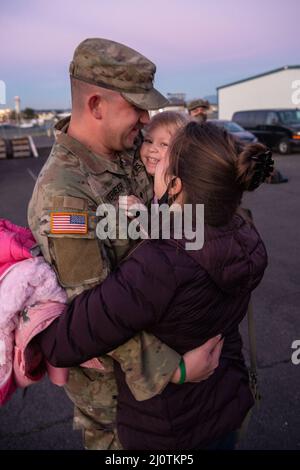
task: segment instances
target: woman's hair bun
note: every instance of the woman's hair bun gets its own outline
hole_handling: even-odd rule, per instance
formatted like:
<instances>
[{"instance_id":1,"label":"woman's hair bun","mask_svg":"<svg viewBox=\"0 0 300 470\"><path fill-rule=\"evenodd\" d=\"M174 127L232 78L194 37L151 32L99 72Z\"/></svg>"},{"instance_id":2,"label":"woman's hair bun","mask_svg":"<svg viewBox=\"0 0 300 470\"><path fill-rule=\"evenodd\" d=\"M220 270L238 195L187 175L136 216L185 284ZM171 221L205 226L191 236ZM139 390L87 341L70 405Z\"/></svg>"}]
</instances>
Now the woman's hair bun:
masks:
<instances>
[{"instance_id":1,"label":"woman's hair bun","mask_svg":"<svg viewBox=\"0 0 300 470\"><path fill-rule=\"evenodd\" d=\"M237 157L236 164L237 182L243 191L254 191L259 185L265 181L268 176L273 172L274 166L274 162L272 158L272 153L265 145L258 143L252 144L237 144Z\"/></svg>"}]
</instances>

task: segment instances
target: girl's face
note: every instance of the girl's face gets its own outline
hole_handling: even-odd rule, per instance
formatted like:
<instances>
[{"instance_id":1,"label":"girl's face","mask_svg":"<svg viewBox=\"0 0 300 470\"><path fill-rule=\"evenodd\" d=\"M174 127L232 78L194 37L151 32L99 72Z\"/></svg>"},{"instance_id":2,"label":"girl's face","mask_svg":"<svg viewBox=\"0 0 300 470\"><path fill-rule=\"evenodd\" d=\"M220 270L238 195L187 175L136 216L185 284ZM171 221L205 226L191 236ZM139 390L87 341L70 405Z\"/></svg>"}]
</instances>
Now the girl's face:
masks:
<instances>
[{"instance_id":1,"label":"girl's face","mask_svg":"<svg viewBox=\"0 0 300 470\"><path fill-rule=\"evenodd\" d=\"M165 159L168 148L171 138L171 134L169 130L166 126L161 126L151 130L145 134L144 142L141 147L140 153L141 159L146 167L146 171L151 175L154 176L155 172L157 166L160 161Z\"/></svg>"}]
</instances>

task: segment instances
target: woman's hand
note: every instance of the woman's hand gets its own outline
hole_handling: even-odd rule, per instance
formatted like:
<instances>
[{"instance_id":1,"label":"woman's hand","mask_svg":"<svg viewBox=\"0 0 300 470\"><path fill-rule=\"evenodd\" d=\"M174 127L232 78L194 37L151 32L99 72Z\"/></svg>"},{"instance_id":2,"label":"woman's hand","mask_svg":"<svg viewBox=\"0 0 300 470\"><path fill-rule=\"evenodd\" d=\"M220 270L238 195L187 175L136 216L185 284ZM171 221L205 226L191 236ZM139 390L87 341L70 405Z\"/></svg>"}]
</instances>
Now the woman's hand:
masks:
<instances>
[{"instance_id":1,"label":"woman's hand","mask_svg":"<svg viewBox=\"0 0 300 470\"><path fill-rule=\"evenodd\" d=\"M205 380L214 373L219 364L219 360L224 341L224 339L221 339L221 334L210 339L201 346L185 353L183 357L186 369L186 377L185 382L199 382ZM170 381L173 383L178 383L180 379L180 369L178 366Z\"/></svg>"}]
</instances>

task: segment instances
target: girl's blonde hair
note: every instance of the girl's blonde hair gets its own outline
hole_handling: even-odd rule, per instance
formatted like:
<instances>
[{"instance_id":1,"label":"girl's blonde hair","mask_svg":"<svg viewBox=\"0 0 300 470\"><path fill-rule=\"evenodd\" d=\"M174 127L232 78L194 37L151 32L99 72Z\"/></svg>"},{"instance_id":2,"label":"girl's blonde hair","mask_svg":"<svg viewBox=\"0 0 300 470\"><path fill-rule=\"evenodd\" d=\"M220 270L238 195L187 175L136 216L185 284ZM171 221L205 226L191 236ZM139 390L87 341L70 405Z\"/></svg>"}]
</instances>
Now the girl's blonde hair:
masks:
<instances>
[{"instance_id":1,"label":"girl's blonde hair","mask_svg":"<svg viewBox=\"0 0 300 470\"><path fill-rule=\"evenodd\" d=\"M175 132L179 129L185 126L191 120L189 115L180 112L170 111L163 111L165 112L160 112L154 115L151 119L148 125L144 128L145 133L150 132L159 127L163 126L167 128L171 134Z\"/></svg>"}]
</instances>

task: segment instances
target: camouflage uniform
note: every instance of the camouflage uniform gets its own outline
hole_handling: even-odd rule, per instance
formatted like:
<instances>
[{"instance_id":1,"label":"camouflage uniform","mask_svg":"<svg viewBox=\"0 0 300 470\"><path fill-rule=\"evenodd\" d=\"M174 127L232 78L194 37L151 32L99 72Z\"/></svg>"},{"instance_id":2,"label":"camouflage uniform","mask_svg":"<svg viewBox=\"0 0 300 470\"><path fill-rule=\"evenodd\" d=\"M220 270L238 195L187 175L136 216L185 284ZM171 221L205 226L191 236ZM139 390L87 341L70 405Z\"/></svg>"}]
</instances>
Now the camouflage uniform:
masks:
<instances>
[{"instance_id":1,"label":"camouflage uniform","mask_svg":"<svg viewBox=\"0 0 300 470\"><path fill-rule=\"evenodd\" d=\"M106 203L117 205L119 195L135 194L147 205L153 197L152 186L141 162L134 156L134 152L122 152L116 161L111 161L93 153L66 133L69 118L58 123L56 127L59 133L49 158L39 176L29 205L28 216L29 225L47 261L53 265L62 286L66 289L69 299L100 282L106 277L109 272L128 251L133 241L127 240L100 241L96 237L95 229L97 222L96 211L99 204ZM120 448L114 428L117 392L113 371L111 358L106 356L100 360L105 364L106 373L102 373L97 370L80 367L71 368L66 392L75 405L74 427L83 429L86 449L115 449ZM126 375L128 385L137 400L145 400L160 392L169 381L180 360L180 356L153 336L143 332L112 352L110 356L119 362ZM85 234L51 234L51 213L87 213L89 231Z\"/></svg>"},{"instance_id":2,"label":"camouflage uniform","mask_svg":"<svg viewBox=\"0 0 300 470\"><path fill-rule=\"evenodd\" d=\"M114 157L110 159L94 153L81 143L67 134L68 119L57 124L58 135L50 156L38 178L29 207L28 215L29 225L47 261L54 267L61 285L66 288L69 300L82 291L101 282L131 248L132 241L119 239L100 241L96 236L96 226L99 219L96 215L97 206L103 203L117 205L119 195L134 194L148 204L153 196L152 186L143 165L133 151L116 152ZM160 392L169 381L180 360L180 356L154 337L144 331L100 360L105 365L105 373L82 367L71 368L66 391L75 405L74 427L83 429L85 446L90 449L121 449L115 430L117 387L113 372L113 359L119 362L125 374L128 385L137 400L146 400ZM76 49L70 67L70 75L74 79L118 92L129 102L142 110L162 108L168 101L152 86L156 68L154 64L141 54L126 46L106 39L85 39ZM80 220L82 225L79 231L70 231L59 230L61 221L67 215L76 224Z\"/></svg>"}]
</instances>

